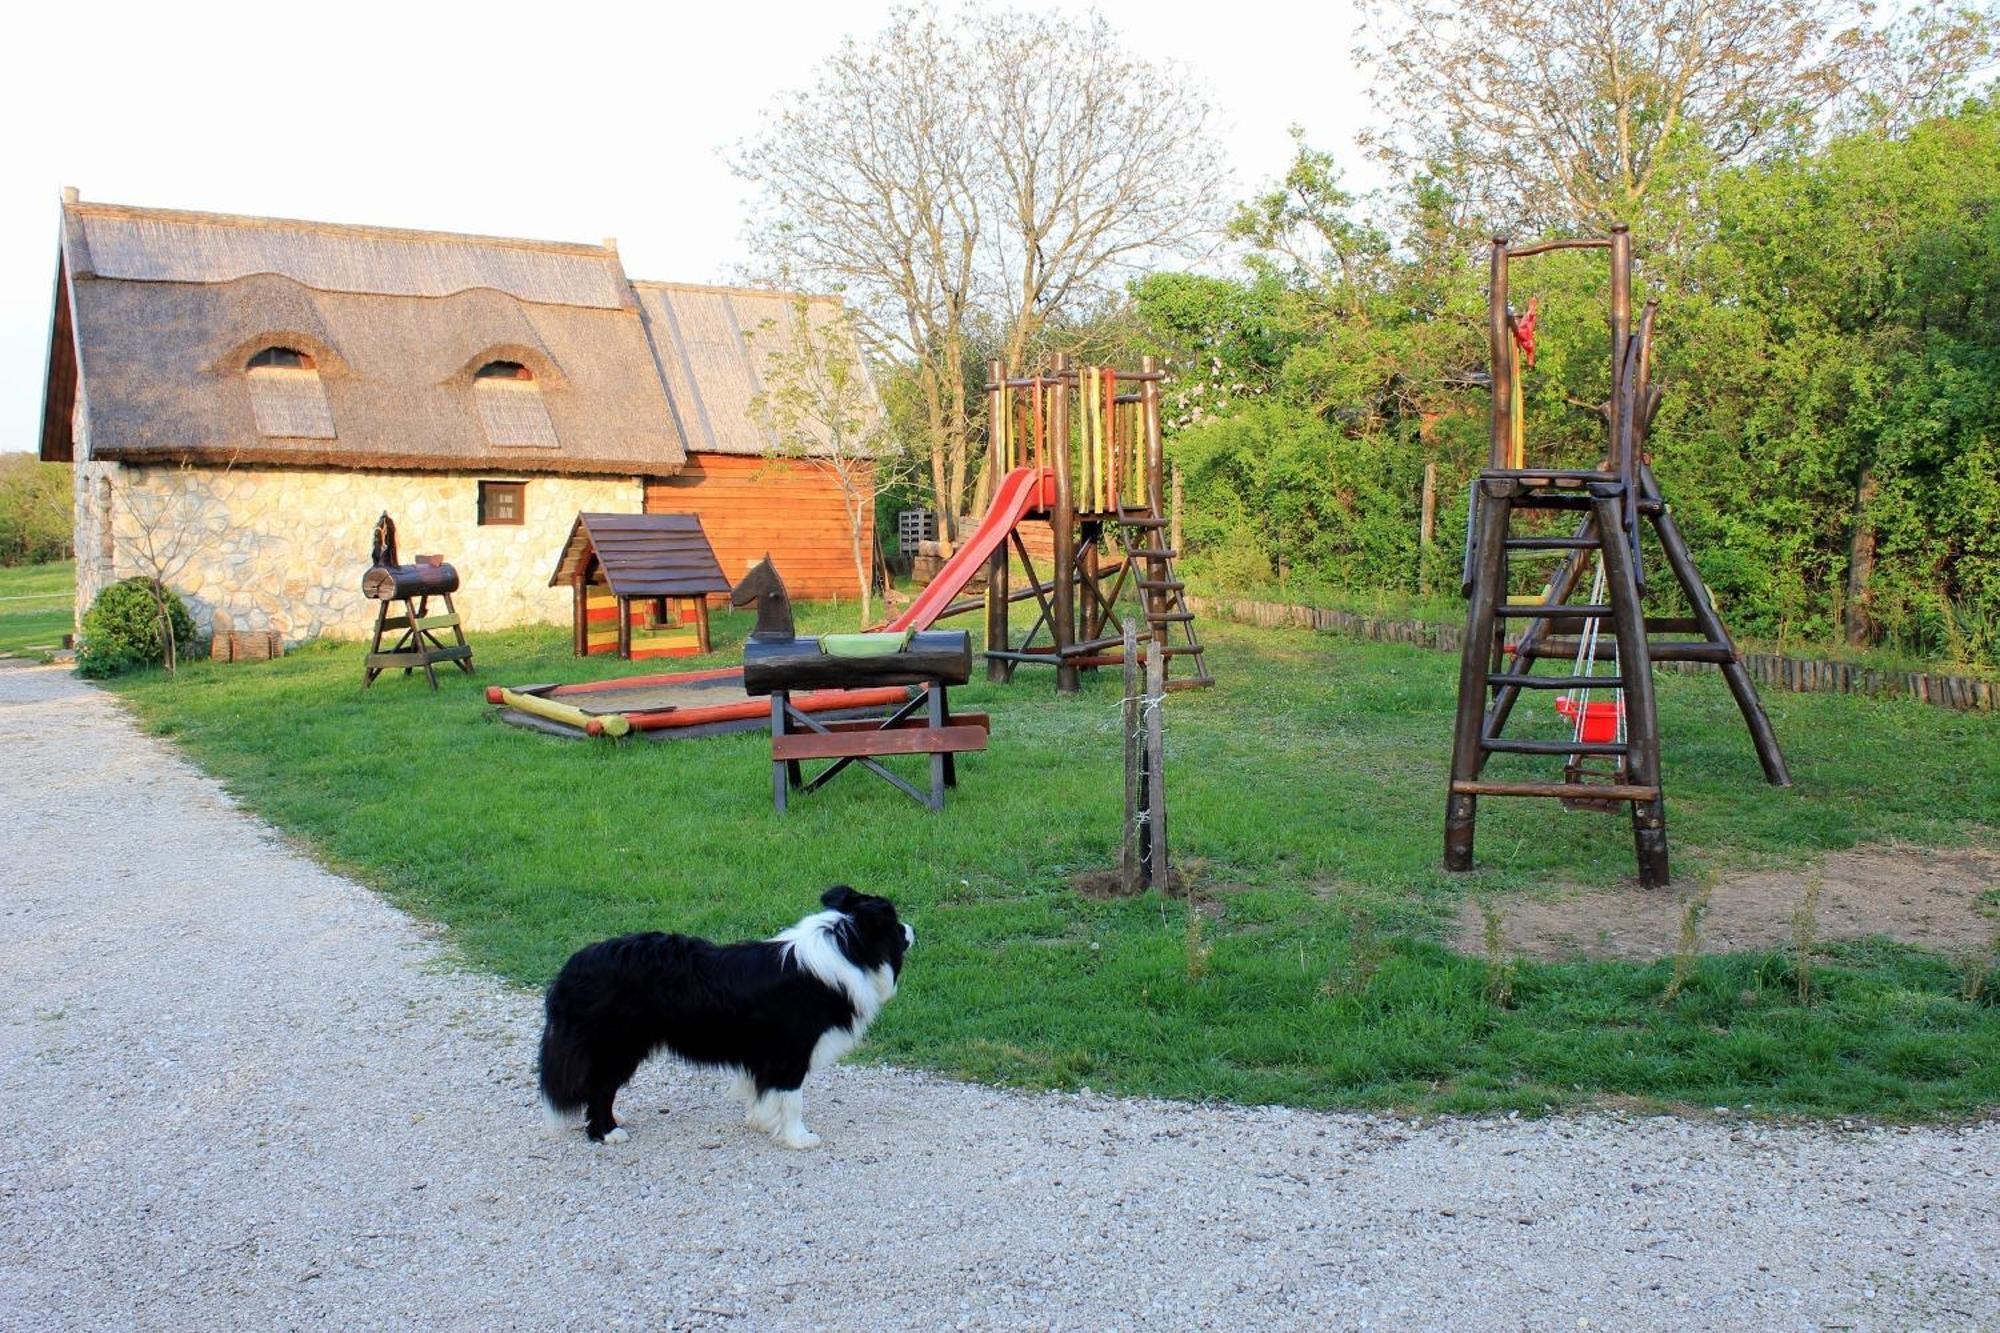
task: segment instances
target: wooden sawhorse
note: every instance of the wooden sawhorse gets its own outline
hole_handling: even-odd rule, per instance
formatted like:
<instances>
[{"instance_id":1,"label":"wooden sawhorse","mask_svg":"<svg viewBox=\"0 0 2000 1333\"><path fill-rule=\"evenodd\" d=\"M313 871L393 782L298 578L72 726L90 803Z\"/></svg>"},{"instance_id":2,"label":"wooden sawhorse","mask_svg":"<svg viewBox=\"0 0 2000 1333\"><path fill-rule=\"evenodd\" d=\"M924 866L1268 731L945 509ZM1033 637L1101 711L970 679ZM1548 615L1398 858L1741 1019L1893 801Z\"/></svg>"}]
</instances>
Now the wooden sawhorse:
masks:
<instances>
[{"instance_id":1,"label":"wooden sawhorse","mask_svg":"<svg viewBox=\"0 0 2000 1333\"><path fill-rule=\"evenodd\" d=\"M790 788L806 793L819 789L849 765L857 762L929 809L942 810L946 788L956 786L955 754L986 749L991 722L985 713L950 714L946 686L935 682L917 688L910 699L886 718L821 721L790 706L788 690L771 692L771 718L774 806L779 813L787 811ZM877 761L880 757L911 754L930 755L930 790L923 791ZM809 779L803 775L802 760L831 759L831 764Z\"/></svg>"}]
</instances>

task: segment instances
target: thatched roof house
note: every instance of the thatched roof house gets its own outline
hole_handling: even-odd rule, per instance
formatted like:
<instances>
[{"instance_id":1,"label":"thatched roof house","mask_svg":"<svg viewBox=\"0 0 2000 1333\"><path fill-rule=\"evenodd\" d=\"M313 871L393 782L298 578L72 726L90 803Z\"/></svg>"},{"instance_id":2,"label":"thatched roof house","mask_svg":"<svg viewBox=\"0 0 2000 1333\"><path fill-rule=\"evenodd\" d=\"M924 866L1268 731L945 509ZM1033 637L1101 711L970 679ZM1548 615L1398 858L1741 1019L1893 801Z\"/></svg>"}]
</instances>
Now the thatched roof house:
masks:
<instances>
[{"instance_id":1,"label":"thatched roof house","mask_svg":"<svg viewBox=\"0 0 2000 1333\"><path fill-rule=\"evenodd\" d=\"M769 550L806 596L854 595L838 495L811 462L768 458L771 443L749 415L769 349L783 345L787 294L630 282L614 246L558 243L184 212L85 202L64 194L41 456L78 464L79 601L106 581L144 570L152 530L196 526L210 536L180 569L160 571L192 597L199 617L300 636L359 629L365 612L355 587L374 516L386 508L424 549L446 552L462 573L469 618L485 624L559 617L567 607L544 590L546 574L578 512L686 511L704 516L726 571Z\"/></svg>"}]
</instances>

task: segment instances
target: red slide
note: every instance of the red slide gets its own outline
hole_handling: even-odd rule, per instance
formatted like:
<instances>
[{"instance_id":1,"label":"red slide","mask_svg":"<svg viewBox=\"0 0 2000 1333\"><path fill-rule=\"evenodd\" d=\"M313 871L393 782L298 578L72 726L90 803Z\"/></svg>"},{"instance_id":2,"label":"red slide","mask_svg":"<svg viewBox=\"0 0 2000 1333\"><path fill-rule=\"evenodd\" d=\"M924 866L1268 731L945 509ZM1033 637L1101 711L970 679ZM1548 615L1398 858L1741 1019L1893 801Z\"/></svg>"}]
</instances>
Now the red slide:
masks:
<instances>
[{"instance_id":1,"label":"red slide","mask_svg":"<svg viewBox=\"0 0 2000 1333\"><path fill-rule=\"evenodd\" d=\"M1002 478L987 515L904 613L883 627L886 632L928 629L994 552L1002 547L1010 530L1037 504L1046 470L1026 467L1012 470Z\"/></svg>"}]
</instances>

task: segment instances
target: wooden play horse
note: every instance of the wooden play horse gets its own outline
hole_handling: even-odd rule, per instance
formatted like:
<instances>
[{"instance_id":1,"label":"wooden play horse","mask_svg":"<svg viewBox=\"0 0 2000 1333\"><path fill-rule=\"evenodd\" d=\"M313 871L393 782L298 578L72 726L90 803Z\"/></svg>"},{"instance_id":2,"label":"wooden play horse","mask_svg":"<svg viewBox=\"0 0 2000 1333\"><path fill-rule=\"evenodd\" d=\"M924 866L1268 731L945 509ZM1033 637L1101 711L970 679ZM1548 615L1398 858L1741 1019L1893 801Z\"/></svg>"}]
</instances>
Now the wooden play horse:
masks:
<instances>
[{"instance_id":1,"label":"wooden play horse","mask_svg":"<svg viewBox=\"0 0 2000 1333\"><path fill-rule=\"evenodd\" d=\"M364 686L370 686L383 672L400 667L406 676L421 667L433 691L437 688L435 663L451 662L470 675L473 671L472 653L450 595L460 587L457 572L438 555L418 555L414 564L402 565L397 560L395 523L385 511L376 524L371 539L371 563L362 580L363 595L378 602L378 611L371 648L364 658ZM432 614L429 600L441 597L445 608L444 614ZM441 636L449 629L456 641L447 645ZM400 632L394 643L385 645L388 634ZM401 604L393 615L391 603Z\"/></svg>"},{"instance_id":2,"label":"wooden play horse","mask_svg":"<svg viewBox=\"0 0 2000 1333\"><path fill-rule=\"evenodd\" d=\"M790 790L814 791L855 762L931 809L942 809L945 789L956 785L955 753L985 749L990 722L985 714L950 714L946 688L968 681L972 662L969 635L962 631L798 637L784 584L766 556L731 592L734 607L756 605L758 618L744 648L744 689L751 695L770 695L774 807L786 811ZM891 685L913 686L910 699L886 718L822 721L790 704L791 691ZM929 755L929 791L918 788L877 761L889 755ZM809 781L803 776L801 760L833 760Z\"/></svg>"},{"instance_id":3,"label":"wooden play horse","mask_svg":"<svg viewBox=\"0 0 2000 1333\"><path fill-rule=\"evenodd\" d=\"M730 595L732 607L741 608L755 604L757 611L757 620L749 638L757 642L789 642L796 638L794 618L786 589L767 553L732 590Z\"/></svg>"}]
</instances>

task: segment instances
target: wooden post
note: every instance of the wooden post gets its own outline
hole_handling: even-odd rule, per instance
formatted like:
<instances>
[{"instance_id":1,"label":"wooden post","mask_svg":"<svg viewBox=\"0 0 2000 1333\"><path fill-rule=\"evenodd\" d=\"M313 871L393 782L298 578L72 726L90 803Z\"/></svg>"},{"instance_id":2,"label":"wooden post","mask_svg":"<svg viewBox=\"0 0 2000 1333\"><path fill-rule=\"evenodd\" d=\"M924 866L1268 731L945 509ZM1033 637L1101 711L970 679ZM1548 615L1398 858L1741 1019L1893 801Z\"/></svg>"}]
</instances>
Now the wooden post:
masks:
<instances>
[{"instance_id":1,"label":"wooden post","mask_svg":"<svg viewBox=\"0 0 2000 1333\"><path fill-rule=\"evenodd\" d=\"M1448 797L1444 865L1450 871L1464 871L1472 869L1477 797L1456 788L1477 779L1483 763L1482 731L1485 725L1486 675L1498 603L1504 598L1505 536L1508 531L1515 487L1509 482L1480 482L1472 490L1474 575L1462 650L1451 776L1453 788Z\"/></svg>"},{"instance_id":2,"label":"wooden post","mask_svg":"<svg viewBox=\"0 0 2000 1333\"><path fill-rule=\"evenodd\" d=\"M1659 764L1659 737L1652 668L1631 552L1619 520L1624 501L1624 487L1616 483L1592 483L1590 493L1599 533L1606 586L1617 641L1619 677L1623 680L1628 750L1626 757L1627 782L1654 790L1653 799L1632 802L1634 841L1641 885L1648 888L1667 887L1670 877Z\"/></svg>"},{"instance_id":3,"label":"wooden post","mask_svg":"<svg viewBox=\"0 0 2000 1333\"><path fill-rule=\"evenodd\" d=\"M1009 545L1003 540L988 561L986 605L986 647L989 652L1006 651L1011 647L1008 617ZM1005 414L1011 405L1011 391L1006 385L1008 370L998 359L988 362L988 447L989 495L997 495L1003 461L999 454L999 442L1002 438ZM1010 664L990 656L987 660L987 677L990 682L1004 683L1010 675ZM1037 401L1033 409L1039 413L1041 403Z\"/></svg>"},{"instance_id":4,"label":"wooden post","mask_svg":"<svg viewBox=\"0 0 2000 1333\"><path fill-rule=\"evenodd\" d=\"M1132 618L1123 622L1124 695L1122 707L1124 738L1124 817L1121 862L1121 888L1129 896L1140 891L1142 880L1142 862L1147 849L1141 835L1142 790L1141 773L1142 750L1140 736L1141 708L1139 697L1141 676L1136 626Z\"/></svg>"},{"instance_id":5,"label":"wooden post","mask_svg":"<svg viewBox=\"0 0 2000 1333\"><path fill-rule=\"evenodd\" d=\"M1426 462L1423 477L1420 516L1420 549L1428 550L1434 541L1437 492L1436 486L1437 478L1435 462ZM1176 487L1178 495L1178 474L1176 474Z\"/></svg>"},{"instance_id":6,"label":"wooden post","mask_svg":"<svg viewBox=\"0 0 2000 1333\"><path fill-rule=\"evenodd\" d=\"M1168 547L1178 552L1184 550L1182 529L1183 493L1182 476L1179 468L1176 464L1172 469L1171 480L1171 497Z\"/></svg>"},{"instance_id":7,"label":"wooden post","mask_svg":"<svg viewBox=\"0 0 2000 1333\"><path fill-rule=\"evenodd\" d=\"M1146 879L1149 886L1161 892L1169 890L1169 869L1167 815L1164 767L1164 712L1166 655L1157 639L1147 654L1145 666L1146 692L1141 708L1145 721L1145 767L1148 780L1146 821L1147 843Z\"/></svg>"},{"instance_id":8,"label":"wooden post","mask_svg":"<svg viewBox=\"0 0 2000 1333\"><path fill-rule=\"evenodd\" d=\"M1079 689L1079 673L1068 657L1076 638L1075 591L1076 523L1072 485L1070 418L1071 388L1066 354L1058 353L1051 359L1055 391L1049 431L1049 446L1055 474L1055 502L1051 514L1055 567L1052 576L1051 629L1057 666L1057 687L1060 694L1076 694Z\"/></svg>"},{"instance_id":9,"label":"wooden post","mask_svg":"<svg viewBox=\"0 0 2000 1333\"><path fill-rule=\"evenodd\" d=\"M1508 322L1508 238L1496 235L1491 242L1489 289L1489 336L1490 386L1492 401L1489 442L1489 468L1509 467L1513 424L1511 334Z\"/></svg>"},{"instance_id":10,"label":"wooden post","mask_svg":"<svg viewBox=\"0 0 2000 1333\"><path fill-rule=\"evenodd\" d=\"M1633 479L1636 460L1624 457L1628 431L1625 385L1626 357L1631 331L1631 250L1629 230L1624 223L1615 223L1610 230L1610 299L1609 322L1611 342L1611 383L1608 443L1606 462L1611 470L1629 482Z\"/></svg>"},{"instance_id":11,"label":"wooden post","mask_svg":"<svg viewBox=\"0 0 2000 1333\"><path fill-rule=\"evenodd\" d=\"M1147 377L1141 380L1141 413L1144 442L1144 490L1148 513L1156 518L1167 512L1164 493L1165 469L1161 421L1160 360L1152 355L1141 359L1141 371ZM1156 618L1167 609L1163 592L1152 590L1144 593L1141 600L1149 615L1154 647L1148 658L1159 657L1164 668L1168 638L1166 622ZM1180 548L1176 539L1169 546L1178 560Z\"/></svg>"}]
</instances>

